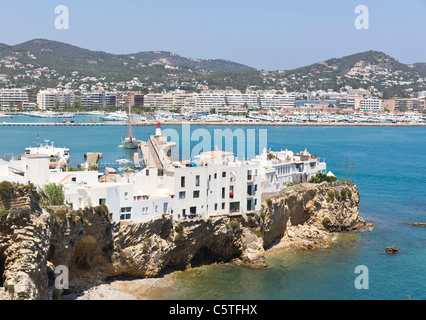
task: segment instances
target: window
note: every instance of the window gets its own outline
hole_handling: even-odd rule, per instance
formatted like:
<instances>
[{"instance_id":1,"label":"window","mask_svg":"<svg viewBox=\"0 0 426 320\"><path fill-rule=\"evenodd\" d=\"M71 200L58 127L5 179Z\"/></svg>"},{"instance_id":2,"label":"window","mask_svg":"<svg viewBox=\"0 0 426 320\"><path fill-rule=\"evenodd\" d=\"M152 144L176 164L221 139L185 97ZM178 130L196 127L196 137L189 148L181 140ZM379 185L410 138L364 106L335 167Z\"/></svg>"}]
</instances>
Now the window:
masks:
<instances>
[{"instance_id":1,"label":"window","mask_svg":"<svg viewBox=\"0 0 426 320\"><path fill-rule=\"evenodd\" d=\"M214 174L214 179L217 179L217 173Z\"/></svg>"},{"instance_id":2,"label":"window","mask_svg":"<svg viewBox=\"0 0 426 320\"><path fill-rule=\"evenodd\" d=\"M221 206L223 211L225 208L225 203L221 203L223 204Z\"/></svg>"},{"instance_id":3,"label":"window","mask_svg":"<svg viewBox=\"0 0 426 320\"><path fill-rule=\"evenodd\" d=\"M230 209L229 209L231 213L238 212L240 211L240 202L231 202L230 205Z\"/></svg>"},{"instance_id":4,"label":"window","mask_svg":"<svg viewBox=\"0 0 426 320\"><path fill-rule=\"evenodd\" d=\"M215 203L214 208L214 210L217 210L218 209L218 205L219 204Z\"/></svg>"},{"instance_id":5,"label":"window","mask_svg":"<svg viewBox=\"0 0 426 320\"><path fill-rule=\"evenodd\" d=\"M99 201L99 205L106 204L106 198L100 198Z\"/></svg>"},{"instance_id":6,"label":"window","mask_svg":"<svg viewBox=\"0 0 426 320\"><path fill-rule=\"evenodd\" d=\"M149 176L149 171L150 170L146 169L146 176Z\"/></svg>"},{"instance_id":7,"label":"window","mask_svg":"<svg viewBox=\"0 0 426 320\"><path fill-rule=\"evenodd\" d=\"M130 220L131 218L131 212L132 208L130 207L122 207L121 209L120 220Z\"/></svg>"},{"instance_id":8,"label":"window","mask_svg":"<svg viewBox=\"0 0 426 320\"><path fill-rule=\"evenodd\" d=\"M251 196L252 194L253 196L252 188L253 190L252 185L248 185L247 188L247 194Z\"/></svg>"},{"instance_id":9,"label":"window","mask_svg":"<svg viewBox=\"0 0 426 320\"><path fill-rule=\"evenodd\" d=\"M226 198L225 197L225 188L222 188L222 199Z\"/></svg>"},{"instance_id":10,"label":"window","mask_svg":"<svg viewBox=\"0 0 426 320\"><path fill-rule=\"evenodd\" d=\"M181 187L185 187L185 178L183 175L181 178Z\"/></svg>"},{"instance_id":11,"label":"window","mask_svg":"<svg viewBox=\"0 0 426 320\"><path fill-rule=\"evenodd\" d=\"M252 172L253 171L249 170L247 172L247 180L251 181L253 179Z\"/></svg>"},{"instance_id":12,"label":"window","mask_svg":"<svg viewBox=\"0 0 426 320\"><path fill-rule=\"evenodd\" d=\"M185 192L179 192L179 199L185 199Z\"/></svg>"},{"instance_id":13,"label":"window","mask_svg":"<svg viewBox=\"0 0 426 320\"><path fill-rule=\"evenodd\" d=\"M125 192L124 195L124 199L127 200L128 200L128 192Z\"/></svg>"},{"instance_id":14,"label":"window","mask_svg":"<svg viewBox=\"0 0 426 320\"><path fill-rule=\"evenodd\" d=\"M226 172L222 172L222 177L225 178L226 176Z\"/></svg>"},{"instance_id":15,"label":"window","mask_svg":"<svg viewBox=\"0 0 426 320\"><path fill-rule=\"evenodd\" d=\"M193 198L199 198L200 194L200 191L194 191L193 194Z\"/></svg>"},{"instance_id":16,"label":"window","mask_svg":"<svg viewBox=\"0 0 426 320\"><path fill-rule=\"evenodd\" d=\"M200 177L201 176L197 175L195 177L195 185L196 187L200 186Z\"/></svg>"}]
</instances>

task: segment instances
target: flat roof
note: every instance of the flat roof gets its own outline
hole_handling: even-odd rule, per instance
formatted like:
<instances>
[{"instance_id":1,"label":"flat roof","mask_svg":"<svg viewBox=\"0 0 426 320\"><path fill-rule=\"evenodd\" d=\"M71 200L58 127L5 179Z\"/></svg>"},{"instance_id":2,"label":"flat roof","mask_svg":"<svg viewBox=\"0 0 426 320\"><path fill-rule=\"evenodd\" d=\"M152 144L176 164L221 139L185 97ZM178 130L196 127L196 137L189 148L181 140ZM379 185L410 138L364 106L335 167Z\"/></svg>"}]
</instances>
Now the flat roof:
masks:
<instances>
[{"instance_id":1,"label":"flat roof","mask_svg":"<svg viewBox=\"0 0 426 320\"><path fill-rule=\"evenodd\" d=\"M23 156L29 158L49 158L51 157L47 154L23 154L22 156L21 154L21 158Z\"/></svg>"}]
</instances>

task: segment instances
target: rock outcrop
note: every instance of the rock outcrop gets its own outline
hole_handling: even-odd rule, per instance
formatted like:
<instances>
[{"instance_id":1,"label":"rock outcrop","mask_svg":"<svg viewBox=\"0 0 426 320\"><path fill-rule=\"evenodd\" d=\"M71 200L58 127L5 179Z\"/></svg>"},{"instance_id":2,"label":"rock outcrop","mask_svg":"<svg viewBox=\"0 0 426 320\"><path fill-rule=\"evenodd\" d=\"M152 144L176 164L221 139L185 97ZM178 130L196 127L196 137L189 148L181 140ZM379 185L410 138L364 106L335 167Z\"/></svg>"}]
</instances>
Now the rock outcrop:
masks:
<instances>
[{"instance_id":1,"label":"rock outcrop","mask_svg":"<svg viewBox=\"0 0 426 320\"><path fill-rule=\"evenodd\" d=\"M278 196L264 200L262 214L263 219L262 230L263 239L265 249L280 243L280 248L287 247L310 249L320 247L327 247L331 242L334 232L352 231L371 227L364 219L359 216L359 208L360 196L356 186L342 185L333 187L326 183L319 184L303 184L291 189L287 189Z\"/></svg>"},{"instance_id":2,"label":"rock outcrop","mask_svg":"<svg viewBox=\"0 0 426 320\"><path fill-rule=\"evenodd\" d=\"M8 298L29 299L50 299L58 297L58 291L54 289L55 266L64 265L69 269L69 286L81 288L100 283L109 277L123 276L144 277L155 277L166 269L179 270L211 263L235 261L244 265L260 268L267 268L265 256L268 249L277 244L286 247L297 247L312 248L324 246L334 232L354 230L367 224L358 216L359 196L357 188L346 186L333 187L326 183L316 185L304 184L288 190L272 198L263 199L261 215L221 216L195 220L176 221L170 216L163 216L144 223L113 224L110 220L107 208L103 206L81 210L71 210L68 206L41 208L38 203L38 194L31 186L9 185L5 197L0 186L0 285Z\"/></svg>"}]
</instances>

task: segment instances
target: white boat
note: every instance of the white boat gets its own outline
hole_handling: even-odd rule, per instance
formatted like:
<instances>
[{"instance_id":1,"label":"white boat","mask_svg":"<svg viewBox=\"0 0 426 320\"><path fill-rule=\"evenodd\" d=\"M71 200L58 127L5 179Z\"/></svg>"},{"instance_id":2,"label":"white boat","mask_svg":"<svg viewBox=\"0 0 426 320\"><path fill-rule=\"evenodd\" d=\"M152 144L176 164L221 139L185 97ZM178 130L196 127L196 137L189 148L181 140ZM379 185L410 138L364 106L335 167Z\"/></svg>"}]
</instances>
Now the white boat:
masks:
<instances>
[{"instance_id":1,"label":"white boat","mask_svg":"<svg viewBox=\"0 0 426 320\"><path fill-rule=\"evenodd\" d=\"M7 114L1 113L0 114L0 118L12 118L12 116Z\"/></svg>"},{"instance_id":2,"label":"white boat","mask_svg":"<svg viewBox=\"0 0 426 320\"><path fill-rule=\"evenodd\" d=\"M123 158L119 158L121 159L117 159L116 162L118 164L122 164L124 165L131 164L131 161L127 159Z\"/></svg>"},{"instance_id":3,"label":"white boat","mask_svg":"<svg viewBox=\"0 0 426 320\"><path fill-rule=\"evenodd\" d=\"M89 111L87 112L86 113L86 114L91 115L105 115L105 112L103 111Z\"/></svg>"},{"instance_id":4,"label":"white boat","mask_svg":"<svg viewBox=\"0 0 426 320\"><path fill-rule=\"evenodd\" d=\"M37 141L34 147L29 147L25 149L25 154L45 154L49 156L50 160L49 169L55 171L59 171L63 168L68 166L70 161L70 152L69 148L55 147L53 141L49 144L49 140L45 140L45 145L38 143L39 138L37 136Z\"/></svg>"},{"instance_id":5,"label":"white boat","mask_svg":"<svg viewBox=\"0 0 426 320\"><path fill-rule=\"evenodd\" d=\"M26 114L34 117L51 118L73 118L75 114L74 113L66 112L55 112L49 110L45 111L33 111Z\"/></svg>"},{"instance_id":6,"label":"white boat","mask_svg":"<svg viewBox=\"0 0 426 320\"><path fill-rule=\"evenodd\" d=\"M122 111L117 111L108 114L104 116L101 116L101 119L105 121L126 121L128 118L126 112Z\"/></svg>"}]
</instances>

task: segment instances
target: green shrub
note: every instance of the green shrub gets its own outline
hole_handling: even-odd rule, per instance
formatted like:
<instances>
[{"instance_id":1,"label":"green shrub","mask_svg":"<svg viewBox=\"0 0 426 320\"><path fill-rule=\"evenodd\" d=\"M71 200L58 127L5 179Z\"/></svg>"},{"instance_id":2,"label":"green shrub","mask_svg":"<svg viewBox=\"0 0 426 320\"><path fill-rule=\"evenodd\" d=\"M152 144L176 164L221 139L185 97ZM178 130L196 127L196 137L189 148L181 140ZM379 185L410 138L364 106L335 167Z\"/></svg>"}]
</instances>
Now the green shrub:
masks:
<instances>
[{"instance_id":1,"label":"green shrub","mask_svg":"<svg viewBox=\"0 0 426 320\"><path fill-rule=\"evenodd\" d=\"M42 202L47 205L63 205L65 200L65 198L62 185L58 185L54 183L50 183L41 187L40 186L38 191Z\"/></svg>"},{"instance_id":2,"label":"green shrub","mask_svg":"<svg viewBox=\"0 0 426 320\"><path fill-rule=\"evenodd\" d=\"M330 224L331 222L330 218L326 217L325 217L322 222L323 226L327 228Z\"/></svg>"},{"instance_id":3,"label":"green shrub","mask_svg":"<svg viewBox=\"0 0 426 320\"><path fill-rule=\"evenodd\" d=\"M260 230L259 229L251 228L251 230L257 237L261 238L262 236L262 234Z\"/></svg>"},{"instance_id":4,"label":"green shrub","mask_svg":"<svg viewBox=\"0 0 426 320\"><path fill-rule=\"evenodd\" d=\"M331 201L331 202L334 201L335 198L335 194L334 190L329 190L327 193L327 199Z\"/></svg>"},{"instance_id":5,"label":"green shrub","mask_svg":"<svg viewBox=\"0 0 426 320\"><path fill-rule=\"evenodd\" d=\"M321 173L317 173L316 176L313 177L307 182L312 183L318 183L327 182L331 183L337 181L338 179L334 176L329 176L326 174Z\"/></svg>"},{"instance_id":6,"label":"green shrub","mask_svg":"<svg viewBox=\"0 0 426 320\"><path fill-rule=\"evenodd\" d=\"M0 220L4 222L5 222L8 214L8 211L4 209L0 209Z\"/></svg>"},{"instance_id":7,"label":"green shrub","mask_svg":"<svg viewBox=\"0 0 426 320\"><path fill-rule=\"evenodd\" d=\"M7 201L13 193L13 184L7 181L4 181L0 183L0 199L3 201Z\"/></svg>"},{"instance_id":8,"label":"green shrub","mask_svg":"<svg viewBox=\"0 0 426 320\"><path fill-rule=\"evenodd\" d=\"M182 223L179 223L179 224L175 226L174 230L177 232L177 236L178 240L183 241L184 239L184 231L183 233L184 227Z\"/></svg>"}]
</instances>

